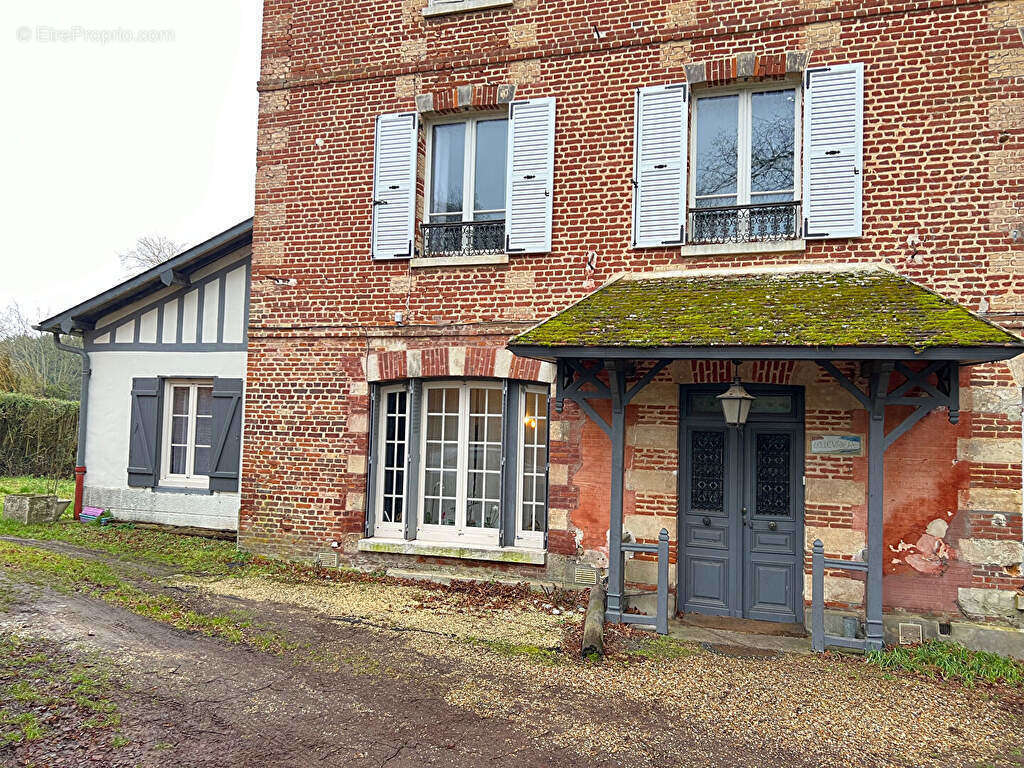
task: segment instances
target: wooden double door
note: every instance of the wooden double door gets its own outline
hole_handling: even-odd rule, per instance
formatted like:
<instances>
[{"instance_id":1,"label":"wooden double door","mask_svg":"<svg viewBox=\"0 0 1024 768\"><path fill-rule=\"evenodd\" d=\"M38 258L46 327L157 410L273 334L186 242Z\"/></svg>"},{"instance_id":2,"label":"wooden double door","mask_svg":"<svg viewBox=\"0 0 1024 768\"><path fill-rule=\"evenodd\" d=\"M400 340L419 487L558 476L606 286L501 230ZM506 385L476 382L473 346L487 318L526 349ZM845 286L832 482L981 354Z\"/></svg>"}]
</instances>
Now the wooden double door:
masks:
<instances>
[{"instance_id":1,"label":"wooden double door","mask_svg":"<svg viewBox=\"0 0 1024 768\"><path fill-rule=\"evenodd\" d=\"M803 472L804 438L802 389L744 385L756 398L745 427L726 426L716 397L725 387L683 387L681 400L679 510L679 611L783 622L803 622Z\"/></svg>"}]
</instances>

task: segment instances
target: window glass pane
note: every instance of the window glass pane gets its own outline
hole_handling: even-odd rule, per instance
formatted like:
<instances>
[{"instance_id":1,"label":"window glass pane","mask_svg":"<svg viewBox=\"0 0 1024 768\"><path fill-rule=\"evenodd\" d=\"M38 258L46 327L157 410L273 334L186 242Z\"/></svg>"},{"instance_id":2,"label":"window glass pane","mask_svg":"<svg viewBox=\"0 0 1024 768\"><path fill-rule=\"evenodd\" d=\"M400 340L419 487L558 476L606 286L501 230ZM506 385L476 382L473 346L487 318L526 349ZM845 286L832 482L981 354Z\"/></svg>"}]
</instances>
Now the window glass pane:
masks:
<instances>
[{"instance_id":1,"label":"window glass pane","mask_svg":"<svg viewBox=\"0 0 1024 768\"><path fill-rule=\"evenodd\" d=\"M212 445L212 417L208 416L197 416L196 421L196 429L195 444L198 446L208 446Z\"/></svg>"},{"instance_id":2,"label":"window glass pane","mask_svg":"<svg viewBox=\"0 0 1024 768\"><path fill-rule=\"evenodd\" d=\"M212 387L206 386L197 387L197 415L208 416L212 415Z\"/></svg>"},{"instance_id":3,"label":"window glass pane","mask_svg":"<svg viewBox=\"0 0 1024 768\"><path fill-rule=\"evenodd\" d=\"M170 474L185 475L187 456L187 448L184 446L172 446L170 458Z\"/></svg>"},{"instance_id":4,"label":"window glass pane","mask_svg":"<svg viewBox=\"0 0 1024 768\"><path fill-rule=\"evenodd\" d=\"M210 447L196 447L194 458L194 475L209 475Z\"/></svg>"},{"instance_id":5,"label":"window glass pane","mask_svg":"<svg viewBox=\"0 0 1024 768\"><path fill-rule=\"evenodd\" d=\"M459 439L459 387L432 387L427 390L427 407L426 448L424 456L425 476L424 499L424 524L455 526Z\"/></svg>"},{"instance_id":6,"label":"window glass pane","mask_svg":"<svg viewBox=\"0 0 1024 768\"><path fill-rule=\"evenodd\" d=\"M481 121L476 124L476 150L474 180L474 211L502 211L505 207L506 158L507 140L507 119ZM483 218L478 216L474 215L474 219ZM502 218L499 214L493 218Z\"/></svg>"},{"instance_id":7,"label":"window glass pane","mask_svg":"<svg viewBox=\"0 0 1024 768\"><path fill-rule=\"evenodd\" d=\"M523 532L544 530L546 473L548 400L546 393L524 392L522 462L522 479L520 487L521 505L520 524Z\"/></svg>"},{"instance_id":8,"label":"window glass pane","mask_svg":"<svg viewBox=\"0 0 1024 768\"><path fill-rule=\"evenodd\" d=\"M468 449L467 526L475 528L492 528L497 526L496 516L489 514L491 503L497 505L500 500L500 481L502 416L501 411L502 391L492 388L471 388L469 392L470 424Z\"/></svg>"},{"instance_id":9,"label":"window glass pane","mask_svg":"<svg viewBox=\"0 0 1024 768\"><path fill-rule=\"evenodd\" d=\"M778 394L776 395L757 395L751 406L751 413L780 414L791 413L793 406L791 395ZM715 394L696 394L690 396L690 413L715 416L722 416L722 407Z\"/></svg>"},{"instance_id":10,"label":"window glass pane","mask_svg":"<svg viewBox=\"0 0 1024 768\"><path fill-rule=\"evenodd\" d=\"M403 391L393 391L386 394L383 416L386 426L383 436L382 476L383 481L381 515L381 521L385 523L401 523L403 518L403 501L405 489L406 415L407 392ZM429 475L427 479L428 485L430 480Z\"/></svg>"},{"instance_id":11,"label":"window glass pane","mask_svg":"<svg viewBox=\"0 0 1024 768\"><path fill-rule=\"evenodd\" d=\"M465 123L451 123L433 126L433 137L431 171L430 209L432 213L463 211L463 191L465 152Z\"/></svg>"},{"instance_id":12,"label":"window glass pane","mask_svg":"<svg viewBox=\"0 0 1024 768\"><path fill-rule=\"evenodd\" d=\"M738 152L738 117L739 95L722 96L697 99L695 178L695 188L697 197L712 195L720 196L709 202L698 201L699 207L736 205Z\"/></svg>"},{"instance_id":13,"label":"window glass pane","mask_svg":"<svg viewBox=\"0 0 1024 768\"><path fill-rule=\"evenodd\" d=\"M188 421L188 416L172 416L171 443L177 445L183 445L187 443Z\"/></svg>"},{"instance_id":14,"label":"window glass pane","mask_svg":"<svg viewBox=\"0 0 1024 768\"><path fill-rule=\"evenodd\" d=\"M760 92L751 94L751 193L772 192L777 190L792 190L794 185L795 107L795 90ZM772 198L753 198L751 203L780 201L777 195ZM783 200L793 200L792 191L782 197Z\"/></svg>"},{"instance_id":15,"label":"window glass pane","mask_svg":"<svg viewBox=\"0 0 1024 768\"><path fill-rule=\"evenodd\" d=\"M189 411L189 387L173 387L172 400L172 414L177 415L187 415Z\"/></svg>"}]
</instances>

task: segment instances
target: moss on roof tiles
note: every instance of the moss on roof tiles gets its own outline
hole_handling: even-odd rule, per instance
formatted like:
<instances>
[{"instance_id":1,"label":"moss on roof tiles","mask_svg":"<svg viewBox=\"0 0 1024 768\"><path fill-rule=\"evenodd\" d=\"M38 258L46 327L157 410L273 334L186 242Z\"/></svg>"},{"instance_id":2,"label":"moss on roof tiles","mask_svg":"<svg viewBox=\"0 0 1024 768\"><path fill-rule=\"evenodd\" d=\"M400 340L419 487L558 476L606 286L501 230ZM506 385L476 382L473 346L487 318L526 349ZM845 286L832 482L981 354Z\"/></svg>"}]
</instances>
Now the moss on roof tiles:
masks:
<instances>
[{"instance_id":1,"label":"moss on roof tiles","mask_svg":"<svg viewBox=\"0 0 1024 768\"><path fill-rule=\"evenodd\" d=\"M1017 345L1021 340L948 300L887 270L862 270L815 271L772 274L672 276L617 280L513 340L513 344L547 347L578 346L638 347L689 346L873 346L878 345L911 347Z\"/></svg>"}]
</instances>

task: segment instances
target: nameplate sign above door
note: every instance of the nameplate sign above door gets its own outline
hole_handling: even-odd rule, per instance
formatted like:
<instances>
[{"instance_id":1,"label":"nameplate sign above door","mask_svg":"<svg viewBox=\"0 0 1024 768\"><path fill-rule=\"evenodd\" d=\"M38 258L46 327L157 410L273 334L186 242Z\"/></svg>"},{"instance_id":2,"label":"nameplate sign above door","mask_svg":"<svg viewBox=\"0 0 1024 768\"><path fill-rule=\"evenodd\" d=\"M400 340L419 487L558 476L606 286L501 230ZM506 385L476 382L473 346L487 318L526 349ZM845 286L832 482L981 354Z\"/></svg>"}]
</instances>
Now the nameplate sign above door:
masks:
<instances>
[{"instance_id":1,"label":"nameplate sign above door","mask_svg":"<svg viewBox=\"0 0 1024 768\"><path fill-rule=\"evenodd\" d=\"M841 434L821 434L812 436L810 440L810 453L816 455L840 455L863 456L863 437L859 435Z\"/></svg>"}]
</instances>

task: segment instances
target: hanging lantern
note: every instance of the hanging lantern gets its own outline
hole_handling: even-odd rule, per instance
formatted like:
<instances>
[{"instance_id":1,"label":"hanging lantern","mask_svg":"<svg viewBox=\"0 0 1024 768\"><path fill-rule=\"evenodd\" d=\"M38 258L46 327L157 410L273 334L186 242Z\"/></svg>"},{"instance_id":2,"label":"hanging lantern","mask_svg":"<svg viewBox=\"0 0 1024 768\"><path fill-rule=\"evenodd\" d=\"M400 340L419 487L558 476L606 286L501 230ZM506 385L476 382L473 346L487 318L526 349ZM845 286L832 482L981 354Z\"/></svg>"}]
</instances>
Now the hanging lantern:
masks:
<instances>
[{"instance_id":1,"label":"hanging lantern","mask_svg":"<svg viewBox=\"0 0 1024 768\"><path fill-rule=\"evenodd\" d=\"M733 382L725 392L717 397L721 404L726 423L730 426L741 426L746 423L752 403L756 398L748 393L742 385L738 371L738 364L734 363L735 369Z\"/></svg>"}]
</instances>

